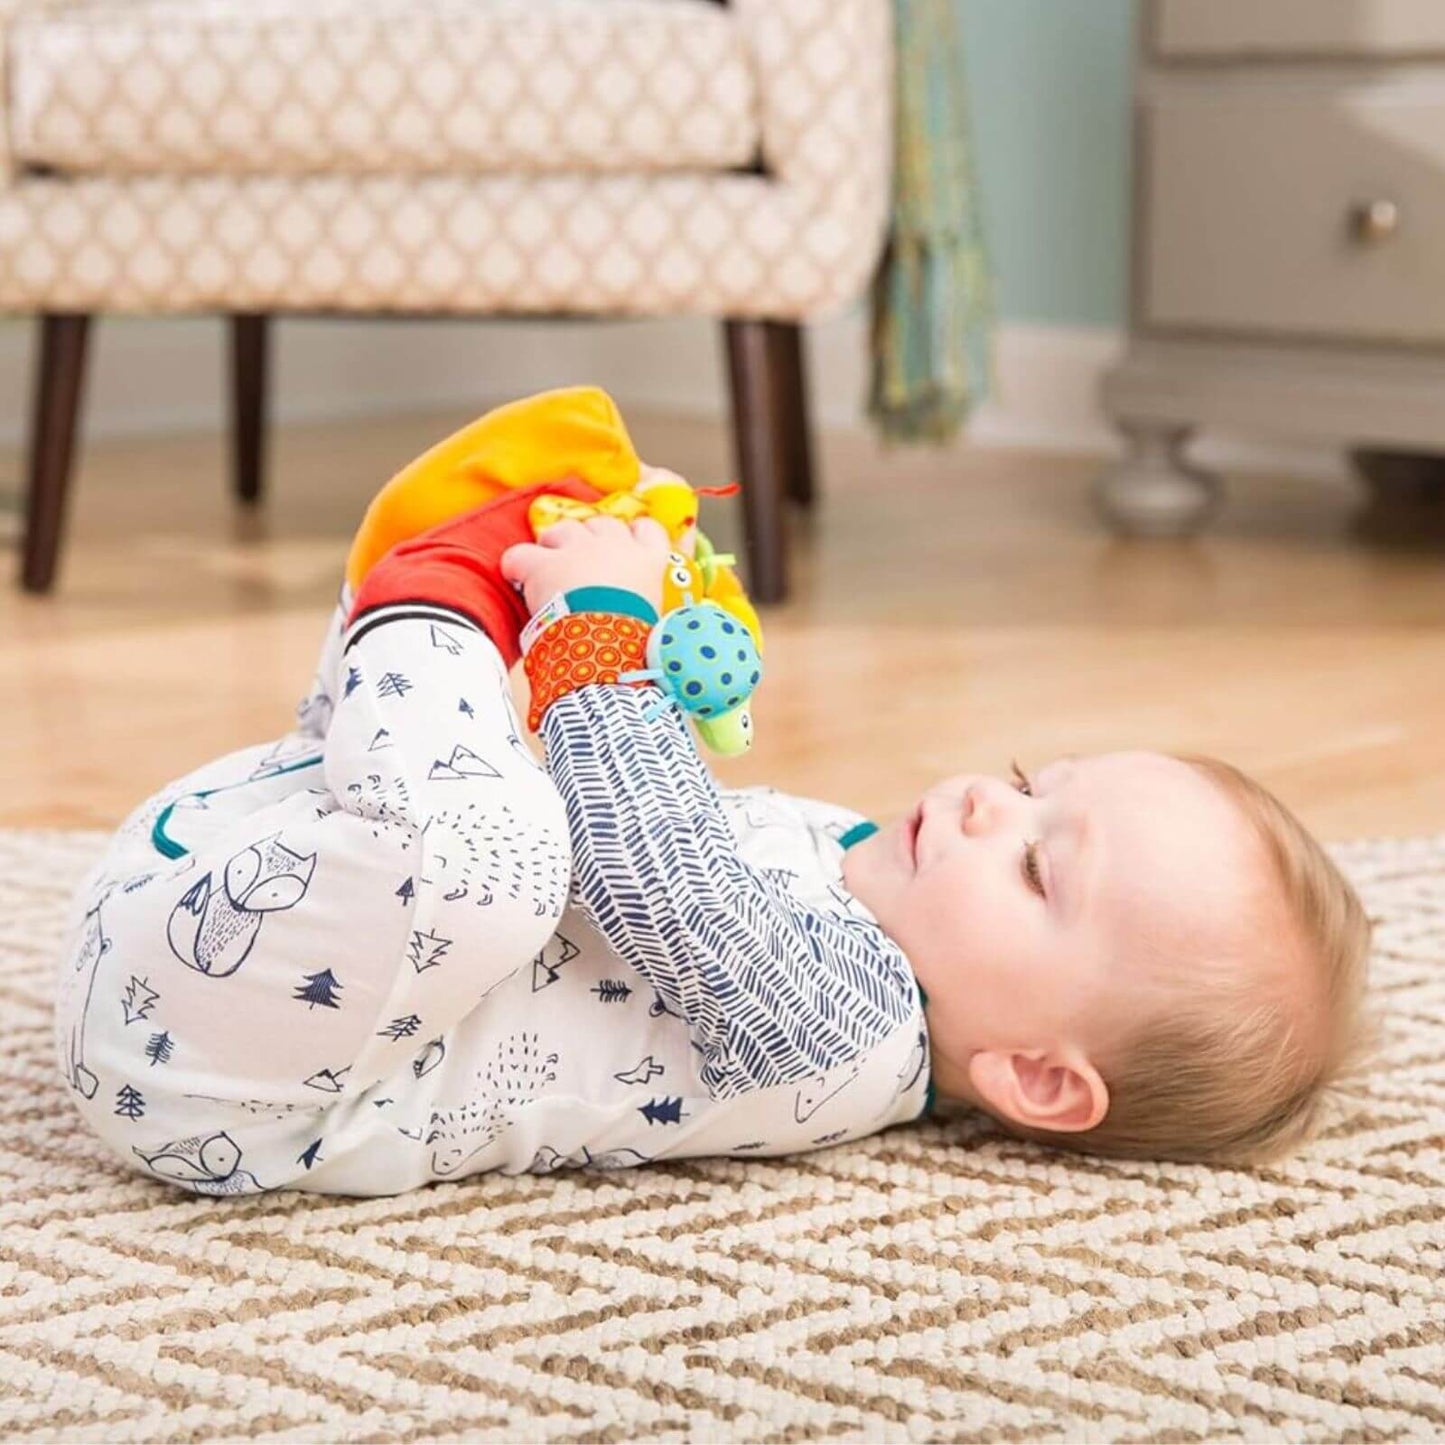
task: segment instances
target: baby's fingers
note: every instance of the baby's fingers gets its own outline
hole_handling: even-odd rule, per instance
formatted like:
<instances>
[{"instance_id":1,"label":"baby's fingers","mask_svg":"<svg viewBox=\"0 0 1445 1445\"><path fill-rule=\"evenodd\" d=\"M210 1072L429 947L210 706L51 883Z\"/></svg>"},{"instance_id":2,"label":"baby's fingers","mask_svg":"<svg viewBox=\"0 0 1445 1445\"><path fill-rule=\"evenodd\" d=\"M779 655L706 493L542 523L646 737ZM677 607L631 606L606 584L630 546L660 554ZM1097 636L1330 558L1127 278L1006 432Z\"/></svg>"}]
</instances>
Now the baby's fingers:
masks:
<instances>
[{"instance_id":1,"label":"baby's fingers","mask_svg":"<svg viewBox=\"0 0 1445 1445\"><path fill-rule=\"evenodd\" d=\"M663 550L671 550L671 545L667 530L653 517L642 517L632 523L632 533L638 541L651 547Z\"/></svg>"},{"instance_id":2,"label":"baby's fingers","mask_svg":"<svg viewBox=\"0 0 1445 1445\"><path fill-rule=\"evenodd\" d=\"M538 564L550 555L548 549L534 543L520 543L507 548L500 556L500 568L503 578L509 582L523 584Z\"/></svg>"},{"instance_id":3,"label":"baby's fingers","mask_svg":"<svg viewBox=\"0 0 1445 1445\"><path fill-rule=\"evenodd\" d=\"M553 549L565 546L570 542L585 536L587 529L583 522L573 519L566 519L553 524L537 535L537 542L544 547Z\"/></svg>"},{"instance_id":4,"label":"baby's fingers","mask_svg":"<svg viewBox=\"0 0 1445 1445\"><path fill-rule=\"evenodd\" d=\"M627 526L619 518L605 513L600 513L586 519L583 524L587 530L601 537L615 537L625 532Z\"/></svg>"}]
</instances>

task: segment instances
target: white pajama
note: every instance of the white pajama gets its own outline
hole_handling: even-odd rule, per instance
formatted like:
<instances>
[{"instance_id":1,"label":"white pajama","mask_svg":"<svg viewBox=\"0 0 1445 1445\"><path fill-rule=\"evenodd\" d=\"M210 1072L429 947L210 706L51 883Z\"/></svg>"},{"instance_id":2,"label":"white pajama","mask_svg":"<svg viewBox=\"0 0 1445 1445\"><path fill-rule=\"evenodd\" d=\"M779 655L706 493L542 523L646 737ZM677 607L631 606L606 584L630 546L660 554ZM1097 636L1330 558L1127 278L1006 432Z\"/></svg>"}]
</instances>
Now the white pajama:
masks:
<instances>
[{"instance_id":1,"label":"white pajama","mask_svg":"<svg viewBox=\"0 0 1445 1445\"><path fill-rule=\"evenodd\" d=\"M715 1153L773 1154L807 1149L916 1118L925 1105L929 1051L919 992L904 958L841 883L841 835L858 815L759 788L719 794L674 713L643 721L651 689L588 687L554 704L543 723L547 768L526 747L497 649L471 620L431 603L395 604L345 627L342 599L296 732L218 760L170 785L128 817L76 896L58 979L56 1025L61 1066L83 1119L131 1168L210 1195L290 1188L341 1194L390 1195L439 1179Z\"/></svg>"}]
</instances>

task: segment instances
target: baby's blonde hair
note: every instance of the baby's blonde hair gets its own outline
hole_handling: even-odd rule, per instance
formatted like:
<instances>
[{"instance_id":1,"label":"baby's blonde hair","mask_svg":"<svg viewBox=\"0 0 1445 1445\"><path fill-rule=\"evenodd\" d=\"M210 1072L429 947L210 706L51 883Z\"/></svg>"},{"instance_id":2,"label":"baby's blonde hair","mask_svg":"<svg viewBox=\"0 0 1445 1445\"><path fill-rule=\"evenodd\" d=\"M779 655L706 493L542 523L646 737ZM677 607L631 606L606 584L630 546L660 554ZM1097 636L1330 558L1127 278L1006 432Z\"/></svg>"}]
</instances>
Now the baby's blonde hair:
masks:
<instances>
[{"instance_id":1,"label":"baby's blonde hair","mask_svg":"<svg viewBox=\"0 0 1445 1445\"><path fill-rule=\"evenodd\" d=\"M1009 1133L1063 1149L1093 1154L1243 1165L1268 1163L1294 1151L1317 1133L1338 1084L1364 1066L1379 1043L1379 1022L1365 1010L1370 924L1357 895L1321 846L1277 798L1238 769L1214 758L1178 756L1219 787L1238 807L1265 848L1274 895L1295 938L1285 942L1285 952L1302 951L1314 997L1289 997L1285 983L1293 971L1280 968L1279 946L1266 922L1259 930L1266 983L1248 957L1186 970L1187 983L1169 988L1165 1004L1121 1042L1112 1059L1095 1060L1111 1096L1105 1118L1091 1130L1069 1133L1031 1128L1000 1120Z\"/></svg>"}]
</instances>

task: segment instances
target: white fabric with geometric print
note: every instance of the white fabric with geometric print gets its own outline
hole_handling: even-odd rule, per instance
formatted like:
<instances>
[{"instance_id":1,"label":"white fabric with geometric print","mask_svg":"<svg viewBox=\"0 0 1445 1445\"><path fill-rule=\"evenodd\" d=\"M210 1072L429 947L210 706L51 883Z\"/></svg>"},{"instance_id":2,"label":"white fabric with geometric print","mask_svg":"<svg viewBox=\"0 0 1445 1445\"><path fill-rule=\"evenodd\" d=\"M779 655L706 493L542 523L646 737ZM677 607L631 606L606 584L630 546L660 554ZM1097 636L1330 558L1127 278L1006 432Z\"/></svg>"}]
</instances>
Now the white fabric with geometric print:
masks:
<instances>
[{"instance_id":1,"label":"white fabric with geometric print","mask_svg":"<svg viewBox=\"0 0 1445 1445\"><path fill-rule=\"evenodd\" d=\"M901 954L841 882L842 836L858 815L764 789L712 792L726 838L779 937L840 938L847 974L813 980L834 964L780 943L729 978L715 960L683 957L632 911L628 933L596 926L606 886L594 864L579 864L583 894L569 888L574 858L595 860L616 819L597 803L608 747L569 746L563 768L548 737L550 776L524 744L500 655L473 623L443 608L408 604L362 618L343 636L343 599L295 733L221 758L167 787L128 817L75 898L57 992L57 1044L71 1095L86 1122L132 1168L210 1195L286 1189L379 1196L488 1170L545 1172L568 1166L624 1167L667 1156L796 1153L916 1118L924 1108L930 1061L920 994ZM815 992L856 1000L833 1035L807 1016L805 1043L750 1039L731 1062L709 988L726 992L728 1016L752 1014L793 970L786 997ZM712 785L674 716L645 742L681 774L676 796ZM590 688L572 697L643 699L641 689ZM635 808L676 809L676 797L637 796ZM552 707L575 730L587 713ZM733 910L706 926L734 928Z\"/></svg>"}]
</instances>

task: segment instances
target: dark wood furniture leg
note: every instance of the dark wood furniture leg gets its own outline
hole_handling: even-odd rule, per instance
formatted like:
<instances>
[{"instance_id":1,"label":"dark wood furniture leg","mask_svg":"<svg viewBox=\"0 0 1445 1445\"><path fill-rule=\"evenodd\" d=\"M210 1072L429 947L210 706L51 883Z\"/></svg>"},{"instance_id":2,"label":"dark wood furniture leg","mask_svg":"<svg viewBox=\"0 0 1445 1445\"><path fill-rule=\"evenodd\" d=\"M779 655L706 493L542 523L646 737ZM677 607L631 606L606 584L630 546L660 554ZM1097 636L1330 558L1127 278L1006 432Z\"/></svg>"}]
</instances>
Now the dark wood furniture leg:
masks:
<instances>
[{"instance_id":1,"label":"dark wood furniture leg","mask_svg":"<svg viewBox=\"0 0 1445 1445\"><path fill-rule=\"evenodd\" d=\"M263 456L267 403L268 314L232 314L230 332L233 469L233 487L237 500L254 505L260 500L263 488Z\"/></svg>"},{"instance_id":2,"label":"dark wood furniture leg","mask_svg":"<svg viewBox=\"0 0 1445 1445\"><path fill-rule=\"evenodd\" d=\"M790 499L806 508L811 508L815 499L811 428L803 328L795 323L769 323L775 342L783 392L784 459L786 492Z\"/></svg>"},{"instance_id":3,"label":"dark wood furniture leg","mask_svg":"<svg viewBox=\"0 0 1445 1445\"><path fill-rule=\"evenodd\" d=\"M75 432L83 384L86 349L90 315L49 313L40 316L31 435L29 440L28 495L22 555L22 587L31 593L47 593L53 584L63 532Z\"/></svg>"},{"instance_id":4,"label":"dark wood furniture leg","mask_svg":"<svg viewBox=\"0 0 1445 1445\"><path fill-rule=\"evenodd\" d=\"M786 594L786 521L784 498L786 464L784 451L785 393L776 345L768 323L754 320L727 320L724 324L728 360L734 448L742 485L749 594L759 605L781 602Z\"/></svg>"}]
</instances>

